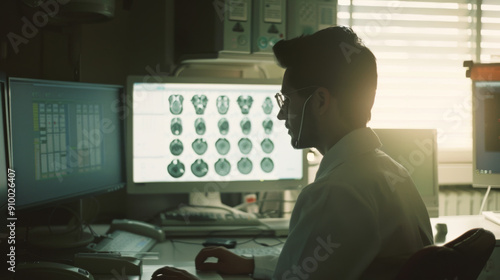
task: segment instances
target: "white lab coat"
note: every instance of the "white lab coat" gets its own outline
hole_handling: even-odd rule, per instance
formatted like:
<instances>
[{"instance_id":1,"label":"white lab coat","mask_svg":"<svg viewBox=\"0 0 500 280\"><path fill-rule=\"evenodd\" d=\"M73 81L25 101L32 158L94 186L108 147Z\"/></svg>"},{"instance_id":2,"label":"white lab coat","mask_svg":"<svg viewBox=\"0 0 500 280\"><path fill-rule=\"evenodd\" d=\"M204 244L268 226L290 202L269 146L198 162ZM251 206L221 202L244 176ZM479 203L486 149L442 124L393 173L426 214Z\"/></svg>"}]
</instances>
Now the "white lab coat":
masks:
<instances>
[{"instance_id":1,"label":"white lab coat","mask_svg":"<svg viewBox=\"0 0 500 280\"><path fill-rule=\"evenodd\" d=\"M361 128L350 133L344 137L327 152L322 160L314 182L304 188L298 198L291 217L289 234L280 256L271 256L255 257L254 278L269 279L311 280L318 279L392 279L404 261L413 253L425 246L432 244L432 232L429 217L424 204L406 169L380 150L381 144L375 133L369 128Z\"/></svg>"}]
</instances>

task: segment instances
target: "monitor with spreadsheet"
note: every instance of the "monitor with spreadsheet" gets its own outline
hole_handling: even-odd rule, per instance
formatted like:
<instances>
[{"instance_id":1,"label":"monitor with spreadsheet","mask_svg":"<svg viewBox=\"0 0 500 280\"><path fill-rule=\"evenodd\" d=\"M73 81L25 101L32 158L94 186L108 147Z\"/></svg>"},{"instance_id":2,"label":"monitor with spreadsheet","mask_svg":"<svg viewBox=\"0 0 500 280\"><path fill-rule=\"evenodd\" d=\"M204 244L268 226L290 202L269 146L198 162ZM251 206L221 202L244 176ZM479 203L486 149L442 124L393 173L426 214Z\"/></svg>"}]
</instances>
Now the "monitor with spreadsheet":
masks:
<instances>
[{"instance_id":1,"label":"monitor with spreadsheet","mask_svg":"<svg viewBox=\"0 0 500 280\"><path fill-rule=\"evenodd\" d=\"M473 186L478 187L500 187L500 81L475 81L473 89L473 182Z\"/></svg>"},{"instance_id":2,"label":"monitor with spreadsheet","mask_svg":"<svg viewBox=\"0 0 500 280\"><path fill-rule=\"evenodd\" d=\"M434 129L374 129L382 144L382 150L407 169L417 188L427 208L430 217L438 217L439 207L439 200L438 193L439 189L438 182L437 140L437 131ZM395 178L389 178L396 181L398 174L394 174Z\"/></svg>"},{"instance_id":3,"label":"monitor with spreadsheet","mask_svg":"<svg viewBox=\"0 0 500 280\"><path fill-rule=\"evenodd\" d=\"M307 184L307 168L305 152L291 148L290 138L283 123L277 120L276 116L279 110L274 95L281 89L281 80L226 79L130 76L127 83L127 97L129 113L127 119L127 168L128 172L127 189L129 193L171 193L268 191L290 189L297 189Z\"/></svg>"},{"instance_id":4,"label":"monitor with spreadsheet","mask_svg":"<svg viewBox=\"0 0 500 280\"><path fill-rule=\"evenodd\" d=\"M16 208L22 209L48 205L86 196L116 190L125 186L124 166L123 123L119 109L122 98L123 87L117 86L86 83L17 78L9 78L9 97L10 119L12 131L11 141L13 169L16 173Z\"/></svg>"}]
</instances>

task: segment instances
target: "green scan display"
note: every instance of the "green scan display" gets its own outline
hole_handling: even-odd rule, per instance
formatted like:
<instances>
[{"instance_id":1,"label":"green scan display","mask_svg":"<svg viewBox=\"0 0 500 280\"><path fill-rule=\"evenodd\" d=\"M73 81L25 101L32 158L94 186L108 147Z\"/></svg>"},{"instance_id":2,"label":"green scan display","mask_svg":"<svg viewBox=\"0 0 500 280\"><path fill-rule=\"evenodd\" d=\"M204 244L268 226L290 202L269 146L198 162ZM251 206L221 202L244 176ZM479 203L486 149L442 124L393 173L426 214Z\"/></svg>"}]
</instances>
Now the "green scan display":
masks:
<instances>
[{"instance_id":1,"label":"green scan display","mask_svg":"<svg viewBox=\"0 0 500 280\"><path fill-rule=\"evenodd\" d=\"M178 156L179 155L183 152L183 143L178 139L174 139L170 144L170 152L174 155Z\"/></svg>"},{"instance_id":2,"label":"green scan display","mask_svg":"<svg viewBox=\"0 0 500 280\"><path fill-rule=\"evenodd\" d=\"M264 172L269 173L274 169L274 162L268 157L264 157L266 158L263 158L260 164L261 164L261 168Z\"/></svg>"},{"instance_id":3,"label":"green scan display","mask_svg":"<svg viewBox=\"0 0 500 280\"><path fill-rule=\"evenodd\" d=\"M216 144L216 149L219 154L221 155L225 155L229 152L230 148L230 144L228 140L224 138L221 138L217 140L215 146Z\"/></svg>"},{"instance_id":4,"label":"green scan display","mask_svg":"<svg viewBox=\"0 0 500 280\"><path fill-rule=\"evenodd\" d=\"M239 140L238 145L239 148L242 153L246 155L247 154L249 154L252 149L253 146L251 140L247 138L243 138Z\"/></svg>"},{"instance_id":5,"label":"green scan display","mask_svg":"<svg viewBox=\"0 0 500 280\"><path fill-rule=\"evenodd\" d=\"M194 175L198 177L202 177L205 176L208 172L208 164L204 161L201 159L197 159L191 166L191 170Z\"/></svg>"},{"instance_id":6,"label":"green scan display","mask_svg":"<svg viewBox=\"0 0 500 280\"><path fill-rule=\"evenodd\" d=\"M168 166L167 168L168 172L172 177L177 178L182 177L185 172L185 168L184 164L180 161L176 159L174 159Z\"/></svg>"},{"instance_id":7,"label":"green scan display","mask_svg":"<svg viewBox=\"0 0 500 280\"><path fill-rule=\"evenodd\" d=\"M240 173L245 174L249 174L252 170L253 168L253 164L249 158L245 157L244 157L240 159L237 164L237 167Z\"/></svg>"},{"instance_id":8,"label":"green scan display","mask_svg":"<svg viewBox=\"0 0 500 280\"><path fill-rule=\"evenodd\" d=\"M229 123L227 119L226 118L222 118L218 121L218 125L219 131L222 135L227 135L229 131Z\"/></svg>"},{"instance_id":9,"label":"green scan display","mask_svg":"<svg viewBox=\"0 0 500 280\"><path fill-rule=\"evenodd\" d=\"M204 119L202 118L197 118L195 121L195 130L198 135L204 135L206 131L206 124Z\"/></svg>"},{"instance_id":10,"label":"green scan display","mask_svg":"<svg viewBox=\"0 0 500 280\"><path fill-rule=\"evenodd\" d=\"M231 169L231 165L230 162L223 158L221 158L215 163L214 167L217 174L221 176L225 176L228 175Z\"/></svg>"},{"instance_id":11,"label":"green scan display","mask_svg":"<svg viewBox=\"0 0 500 280\"><path fill-rule=\"evenodd\" d=\"M192 143L192 147L196 154L201 155L203 155L207 150L208 146L207 142L203 139L202 138L198 138Z\"/></svg>"},{"instance_id":12,"label":"green scan display","mask_svg":"<svg viewBox=\"0 0 500 280\"><path fill-rule=\"evenodd\" d=\"M181 134L183 130L182 123L181 119L179 118L174 118L171 120L171 124L170 126L172 134L177 136Z\"/></svg>"}]
</instances>

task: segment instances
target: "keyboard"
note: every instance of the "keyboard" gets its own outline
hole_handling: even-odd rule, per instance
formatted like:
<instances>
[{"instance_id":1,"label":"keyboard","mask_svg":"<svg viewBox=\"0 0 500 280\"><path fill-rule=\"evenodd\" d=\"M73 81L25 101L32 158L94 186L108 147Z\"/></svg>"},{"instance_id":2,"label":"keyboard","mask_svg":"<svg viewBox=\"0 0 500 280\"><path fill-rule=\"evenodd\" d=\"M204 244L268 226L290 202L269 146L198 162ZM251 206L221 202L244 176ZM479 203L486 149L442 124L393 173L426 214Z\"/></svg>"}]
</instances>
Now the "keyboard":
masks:
<instances>
[{"instance_id":1,"label":"keyboard","mask_svg":"<svg viewBox=\"0 0 500 280\"><path fill-rule=\"evenodd\" d=\"M123 253L129 255L140 255L139 253L148 251L156 244L156 240L152 238L120 230L116 230L110 234L105 238L96 244L89 245L89 248L95 251L104 252L118 252Z\"/></svg>"},{"instance_id":2,"label":"keyboard","mask_svg":"<svg viewBox=\"0 0 500 280\"><path fill-rule=\"evenodd\" d=\"M160 225L163 226L257 226L262 224L256 216L256 215L230 208L205 207L183 206L183 207L165 212L160 214Z\"/></svg>"},{"instance_id":3,"label":"keyboard","mask_svg":"<svg viewBox=\"0 0 500 280\"><path fill-rule=\"evenodd\" d=\"M268 247L262 246L260 247L240 248L228 249L232 252L238 255L242 256L246 256L250 257L255 256L274 255L278 255L281 253L282 247L283 246L276 246Z\"/></svg>"}]
</instances>

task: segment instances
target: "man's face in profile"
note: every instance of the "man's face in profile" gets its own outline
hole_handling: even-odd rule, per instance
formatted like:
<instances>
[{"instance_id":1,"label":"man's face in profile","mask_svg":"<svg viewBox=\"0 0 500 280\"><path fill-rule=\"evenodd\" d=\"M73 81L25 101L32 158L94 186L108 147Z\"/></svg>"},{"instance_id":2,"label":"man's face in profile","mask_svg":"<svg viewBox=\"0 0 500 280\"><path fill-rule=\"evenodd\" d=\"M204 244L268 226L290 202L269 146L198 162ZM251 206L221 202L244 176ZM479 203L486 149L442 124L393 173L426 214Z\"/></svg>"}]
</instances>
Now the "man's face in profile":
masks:
<instances>
[{"instance_id":1,"label":"man's face in profile","mask_svg":"<svg viewBox=\"0 0 500 280\"><path fill-rule=\"evenodd\" d=\"M300 133L300 141L302 144L302 139L306 136L308 129L305 128L308 122L307 117L307 108L304 108L304 101L311 95L309 93L314 90L314 87L300 88L296 88L291 85L290 71L288 68L284 74L281 91L284 103L277 116L278 120L285 120L285 126L288 130L288 133L291 137L291 143L294 148L303 148L303 145L297 145L297 141L299 138L299 131ZM305 115L302 126L302 131L300 132L303 112Z\"/></svg>"}]
</instances>

